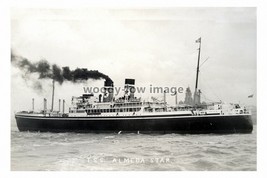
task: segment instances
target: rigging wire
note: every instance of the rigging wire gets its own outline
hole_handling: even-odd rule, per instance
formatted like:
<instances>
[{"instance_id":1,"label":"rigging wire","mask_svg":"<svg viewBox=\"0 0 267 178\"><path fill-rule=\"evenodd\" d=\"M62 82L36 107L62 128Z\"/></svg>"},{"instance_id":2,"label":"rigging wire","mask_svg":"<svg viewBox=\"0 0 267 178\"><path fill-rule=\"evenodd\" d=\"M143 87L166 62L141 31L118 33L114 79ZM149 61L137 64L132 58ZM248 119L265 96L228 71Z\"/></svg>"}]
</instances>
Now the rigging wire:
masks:
<instances>
[{"instance_id":1,"label":"rigging wire","mask_svg":"<svg viewBox=\"0 0 267 178\"><path fill-rule=\"evenodd\" d=\"M218 99L216 100L222 100L220 98L222 97L219 97L216 93L215 91L214 93L214 89L213 91L212 86L211 88L208 82L207 82L203 75L200 77L198 78L200 78L199 82L201 83L199 84L203 86L202 83L205 83L205 86L207 86L209 90L210 91L211 91L213 95ZM203 91L201 91L201 93L204 97L206 99L210 101L214 101L215 100L208 99L203 93Z\"/></svg>"},{"instance_id":2,"label":"rigging wire","mask_svg":"<svg viewBox=\"0 0 267 178\"><path fill-rule=\"evenodd\" d=\"M202 93L203 100L204 99L206 100L204 101L215 102L215 100L210 99L206 97L206 95Z\"/></svg>"},{"instance_id":3,"label":"rigging wire","mask_svg":"<svg viewBox=\"0 0 267 178\"><path fill-rule=\"evenodd\" d=\"M201 89L201 95L205 101L213 102L214 101L206 97L206 95L204 94L205 92L203 92L203 90ZM202 83L201 79L202 80L200 76L200 80L199 80L199 86L201 86ZM205 91L205 90L204 91Z\"/></svg>"},{"instance_id":4,"label":"rigging wire","mask_svg":"<svg viewBox=\"0 0 267 178\"><path fill-rule=\"evenodd\" d=\"M206 58L207 59L203 62L202 63L199 67L200 68L209 58L210 57Z\"/></svg>"}]
</instances>

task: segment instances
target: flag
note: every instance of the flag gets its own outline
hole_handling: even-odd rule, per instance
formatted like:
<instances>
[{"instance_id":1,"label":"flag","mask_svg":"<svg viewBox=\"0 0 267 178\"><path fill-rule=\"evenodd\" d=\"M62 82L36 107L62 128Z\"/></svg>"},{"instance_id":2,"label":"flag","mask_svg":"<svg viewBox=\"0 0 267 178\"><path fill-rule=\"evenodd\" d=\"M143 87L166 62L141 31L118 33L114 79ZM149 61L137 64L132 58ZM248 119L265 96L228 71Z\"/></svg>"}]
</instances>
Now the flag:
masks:
<instances>
[{"instance_id":1,"label":"flag","mask_svg":"<svg viewBox=\"0 0 267 178\"><path fill-rule=\"evenodd\" d=\"M201 36L200 38L196 40L196 43L201 43Z\"/></svg>"},{"instance_id":2,"label":"flag","mask_svg":"<svg viewBox=\"0 0 267 178\"><path fill-rule=\"evenodd\" d=\"M249 95L248 98L253 98L253 94L251 95Z\"/></svg>"}]
</instances>

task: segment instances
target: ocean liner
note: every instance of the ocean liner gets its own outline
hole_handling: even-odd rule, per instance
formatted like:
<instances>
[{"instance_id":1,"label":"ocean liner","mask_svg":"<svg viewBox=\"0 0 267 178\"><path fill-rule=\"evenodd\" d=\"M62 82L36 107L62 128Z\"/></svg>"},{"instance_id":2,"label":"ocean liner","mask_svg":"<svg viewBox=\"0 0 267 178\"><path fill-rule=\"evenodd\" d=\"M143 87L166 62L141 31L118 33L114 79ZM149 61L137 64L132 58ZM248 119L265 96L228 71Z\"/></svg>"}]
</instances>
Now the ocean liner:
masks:
<instances>
[{"instance_id":1,"label":"ocean liner","mask_svg":"<svg viewBox=\"0 0 267 178\"><path fill-rule=\"evenodd\" d=\"M196 42L199 42L195 90L192 104L178 104L177 100L175 105L171 106L167 104L165 91L163 101L155 99L146 101L136 97L134 92L135 86L135 79L125 79L124 96L119 98L114 98L114 85L112 81L108 80L104 81L104 93L99 95L97 101L94 100L94 93L88 93L78 97L72 97L72 103L67 112L65 110L65 100L62 101L62 111L61 108L61 103L60 99L58 112L53 110L54 97L54 82L53 80L52 106L51 110L47 108L47 99L44 99L44 103L43 110L39 112L34 112L34 99L33 102L33 107L32 111L22 111L15 114L16 121L19 131L61 132L76 132L107 133L169 133L192 134L221 133L252 133L253 126L250 112L244 107L242 107L238 104L226 104L222 102L217 102L205 104L200 102L200 96L201 92L198 88L198 79L201 44L201 38Z\"/></svg>"}]
</instances>

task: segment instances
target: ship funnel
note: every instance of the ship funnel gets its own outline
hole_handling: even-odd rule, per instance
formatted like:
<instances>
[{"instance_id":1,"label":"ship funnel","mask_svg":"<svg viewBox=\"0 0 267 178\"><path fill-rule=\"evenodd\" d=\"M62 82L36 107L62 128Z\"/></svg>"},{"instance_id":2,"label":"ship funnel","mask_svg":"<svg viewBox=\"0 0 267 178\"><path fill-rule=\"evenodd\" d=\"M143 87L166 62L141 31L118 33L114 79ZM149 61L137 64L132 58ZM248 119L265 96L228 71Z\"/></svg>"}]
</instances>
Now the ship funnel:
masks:
<instances>
[{"instance_id":1,"label":"ship funnel","mask_svg":"<svg viewBox=\"0 0 267 178\"><path fill-rule=\"evenodd\" d=\"M113 100L114 90L113 82L110 80L105 80L104 85L104 89L103 102L111 102Z\"/></svg>"},{"instance_id":2,"label":"ship funnel","mask_svg":"<svg viewBox=\"0 0 267 178\"><path fill-rule=\"evenodd\" d=\"M135 79L125 79L125 88L124 86L125 90L125 95L126 99L127 99L129 100L134 99L135 87Z\"/></svg>"},{"instance_id":3,"label":"ship funnel","mask_svg":"<svg viewBox=\"0 0 267 178\"><path fill-rule=\"evenodd\" d=\"M54 95L55 85L55 81L53 78L52 84L52 88L53 86L52 91L52 98L51 111L53 111L54 101Z\"/></svg>"}]
</instances>

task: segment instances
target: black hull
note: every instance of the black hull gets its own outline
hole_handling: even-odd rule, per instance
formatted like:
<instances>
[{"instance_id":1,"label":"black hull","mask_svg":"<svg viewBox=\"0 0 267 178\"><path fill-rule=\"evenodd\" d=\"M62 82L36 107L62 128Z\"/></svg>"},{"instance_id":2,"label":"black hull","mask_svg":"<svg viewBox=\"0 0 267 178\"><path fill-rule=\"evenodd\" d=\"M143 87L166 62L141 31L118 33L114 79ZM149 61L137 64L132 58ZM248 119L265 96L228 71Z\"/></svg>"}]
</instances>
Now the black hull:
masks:
<instances>
[{"instance_id":1,"label":"black hull","mask_svg":"<svg viewBox=\"0 0 267 178\"><path fill-rule=\"evenodd\" d=\"M227 116L223 115L213 116L162 116L158 117L152 116L147 117L143 116L135 117L107 118L85 118L87 117L73 118L70 117L66 118L56 117L51 118L34 116L16 115L17 128L21 131L29 131L52 132L58 132L101 133L117 133L121 131L123 133L164 133L196 134L219 133L251 133L253 129L252 119L250 115L235 115Z\"/></svg>"}]
</instances>

